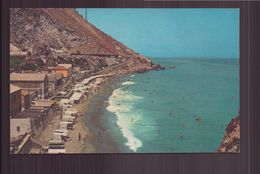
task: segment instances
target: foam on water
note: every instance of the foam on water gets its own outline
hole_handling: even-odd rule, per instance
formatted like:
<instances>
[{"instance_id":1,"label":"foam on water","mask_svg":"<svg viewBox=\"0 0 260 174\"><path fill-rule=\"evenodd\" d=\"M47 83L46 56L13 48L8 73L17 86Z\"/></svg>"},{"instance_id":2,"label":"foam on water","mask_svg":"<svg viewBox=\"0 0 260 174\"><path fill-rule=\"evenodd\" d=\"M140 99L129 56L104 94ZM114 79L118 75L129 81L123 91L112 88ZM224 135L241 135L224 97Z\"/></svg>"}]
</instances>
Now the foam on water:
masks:
<instances>
[{"instance_id":1,"label":"foam on water","mask_svg":"<svg viewBox=\"0 0 260 174\"><path fill-rule=\"evenodd\" d=\"M147 73L136 74L135 77L126 76L117 81L117 88L109 98L105 109L107 109L106 115L108 120L106 125L109 126L111 135L116 139L119 146L120 151L130 153L128 151L142 153L210 153L215 152L221 142L225 128L232 118L236 116L239 109L239 61L231 59L184 59L163 59L157 62L166 68L174 64L175 70L167 69L163 71L151 71ZM195 120L199 116L201 121Z\"/></svg>"},{"instance_id":2,"label":"foam on water","mask_svg":"<svg viewBox=\"0 0 260 174\"><path fill-rule=\"evenodd\" d=\"M124 144L127 145L132 151L136 152L138 148L142 147L142 141L136 137L132 131L129 129L136 123L137 123L141 116L140 114L133 112L135 103L139 100L143 100L143 97L132 95L129 91L125 91L121 88L119 88L114 90L108 101L109 104L106 109L111 112L115 114L117 117L117 121L116 123L118 127L119 127L122 134L127 140L128 141Z\"/></svg>"},{"instance_id":3,"label":"foam on water","mask_svg":"<svg viewBox=\"0 0 260 174\"><path fill-rule=\"evenodd\" d=\"M125 81L127 82L123 82L122 85L131 85L136 84L132 81Z\"/></svg>"}]
</instances>

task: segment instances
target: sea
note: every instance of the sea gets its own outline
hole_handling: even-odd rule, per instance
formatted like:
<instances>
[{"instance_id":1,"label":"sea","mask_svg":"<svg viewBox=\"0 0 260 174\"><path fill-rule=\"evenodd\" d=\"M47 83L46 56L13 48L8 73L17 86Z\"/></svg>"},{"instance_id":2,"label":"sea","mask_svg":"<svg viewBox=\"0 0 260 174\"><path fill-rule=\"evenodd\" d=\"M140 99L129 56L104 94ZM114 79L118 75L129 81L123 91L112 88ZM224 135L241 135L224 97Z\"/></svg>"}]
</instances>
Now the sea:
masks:
<instances>
[{"instance_id":1,"label":"sea","mask_svg":"<svg viewBox=\"0 0 260 174\"><path fill-rule=\"evenodd\" d=\"M99 107L91 107L99 112L100 124L105 131L106 135L110 136L116 145L119 153L215 153L220 145L226 127L231 120L239 114L239 59L208 58L152 58L152 61L160 64L166 68L165 70L154 71L132 74L122 77L111 83L106 84L107 88L111 89L92 98L92 105L97 100L105 100Z\"/></svg>"}]
</instances>

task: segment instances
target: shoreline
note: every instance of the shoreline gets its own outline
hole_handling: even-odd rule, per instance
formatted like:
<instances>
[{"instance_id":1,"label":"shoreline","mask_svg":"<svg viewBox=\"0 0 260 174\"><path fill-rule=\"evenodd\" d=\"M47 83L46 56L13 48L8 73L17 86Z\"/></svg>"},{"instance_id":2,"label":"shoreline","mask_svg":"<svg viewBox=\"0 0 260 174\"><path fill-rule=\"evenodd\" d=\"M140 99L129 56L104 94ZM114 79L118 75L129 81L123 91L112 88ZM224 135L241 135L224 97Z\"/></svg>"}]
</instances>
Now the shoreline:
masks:
<instances>
[{"instance_id":1,"label":"shoreline","mask_svg":"<svg viewBox=\"0 0 260 174\"><path fill-rule=\"evenodd\" d=\"M86 111L86 107L85 107L88 103L89 102L89 98L85 98L82 103L72 106L79 112L79 116L75 125L75 129L71 131L70 131L69 135L72 140L73 141L68 142L67 141L65 145L66 149L66 153L81 153L81 152L83 148L87 148L87 152L90 153L94 153L95 151L95 147L90 143L87 140L92 137L92 134L90 130L85 126L84 121L84 114ZM79 142L78 138L79 132L81 135L81 139Z\"/></svg>"},{"instance_id":2,"label":"shoreline","mask_svg":"<svg viewBox=\"0 0 260 174\"><path fill-rule=\"evenodd\" d=\"M135 71L118 71L114 69L113 71L103 72L97 76L97 75L82 79L79 83L83 82L83 84L87 82L89 87L88 95L84 96L78 104L72 104L72 108L78 111L79 116L76 118L75 127L74 129L69 131L68 135L70 138L70 140L65 142L65 147L66 151L65 154L95 153L120 153L122 147L116 142L118 141L113 135L109 133L110 129L102 121L103 117L102 113L104 104L107 99L113 92L117 85L117 80L125 76L133 74L134 73L139 73ZM59 128L59 123L61 120L61 114L56 114L51 121L38 138L41 142L47 142L53 139L53 134L54 130ZM40 148L34 146L30 149L30 153L42 153ZM93 97L97 96L101 96L103 97L98 103L93 105ZM93 114L89 114L90 107L96 108L96 106L99 106L97 113Z\"/></svg>"},{"instance_id":3,"label":"shoreline","mask_svg":"<svg viewBox=\"0 0 260 174\"><path fill-rule=\"evenodd\" d=\"M107 95L113 91L112 89L107 89L108 83L116 83L116 80L120 77L116 76L106 77L102 79L102 83L99 87L94 90L91 90L89 96L84 98L81 103L73 106L79 113L80 116L77 119L74 130L70 131L69 136L71 137L72 141L67 142L65 146L66 146L66 153L118 153L119 150L114 139L110 135L106 133L106 128L102 125L101 120L102 113L98 112L94 114L89 114L88 112L93 104L93 97L96 97L98 95L102 95L105 93ZM103 107L105 100L103 97L99 102L99 107ZM78 140L79 131L81 135L81 141Z\"/></svg>"},{"instance_id":4,"label":"shoreline","mask_svg":"<svg viewBox=\"0 0 260 174\"><path fill-rule=\"evenodd\" d=\"M110 138L111 138L109 142L101 142L107 145L112 146L115 144L119 151L114 151L106 150L108 151L103 150L106 148L107 149L110 147L104 147L100 149L99 150L97 146L96 153L117 153L115 152L123 153L127 153L129 152L125 152L124 149L121 149L121 143L120 139L116 139L118 140L114 141L116 135L113 135L113 133ZM102 125L103 126L106 128L107 127L106 124L103 124L105 120L106 115L102 116L102 112L105 112L103 111L99 111L101 112L100 115L98 115L92 116L96 118L95 122L95 126L94 124L93 127L98 126L98 128L92 128L88 125L93 124L93 120L87 124L87 127L91 130L97 130L102 129ZM175 144L174 144L176 147L177 148L170 146L171 144L168 145L171 147L165 148L164 154L169 152L172 153L181 153L183 150L185 154L191 152L187 150ZM197 127L203 125L205 125L204 121L206 121L207 117L203 118L205 117L202 118L203 120L202 124L197 121L196 122L196 117L192 118L190 118L192 126ZM95 141L96 139L97 141L98 133L96 133L94 139L91 139L90 143L92 143L96 148L97 144ZM180 134L175 136L180 139L182 140L176 140L177 143L182 143L182 141L183 133L178 133ZM123 76L118 76L116 75L112 77L114 78L118 77L119 78L129 75L131 75L131 72L130 74L126 74ZM211 150L209 146L205 147L205 148L209 147L206 152L214 151L215 153L215 150ZM203 150L193 149L194 152L197 153L200 151L204 151ZM111 85L111 89L113 87L115 90L117 85L116 82L115 84L116 80L114 83L116 86ZM114 127L113 126L113 121L106 122ZM97 93L102 93L102 89L101 90ZM187 136L185 133L185 139L188 135L189 137L189 133ZM138 153L147 153L142 151ZM103 84L102 88L104 88L105 87ZM105 98L104 101L108 100L104 97ZM93 107L96 104L92 104ZM153 152L156 153L160 153L158 152ZM106 109L105 107L102 108ZM88 106L91 107L91 106L92 105ZM111 119L114 120L114 118ZM177 123L176 126L178 126ZM105 130L103 130L103 131L107 131ZM186 139L183 140L186 141ZM110 93L109 96L111 95ZM91 103L91 98L90 101ZM161 132L163 131L162 129ZM202 144L201 147L203 146Z\"/></svg>"},{"instance_id":5,"label":"shoreline","mask_svg":"<svg viewBox=\"0 0 260 174\"><path fill-rule=\"evenodd\" d=\"M67 141L65 144L67 154L71 154L104 153L128 153L129 148L127 146L123 146L121 136L115 132L118 127L114 125L114 121L118 118L109 117L112 115L106 113L106 106L110 103L107 103L109 98L115 89L119 87L122 81L122 80L126 79L135 72L131 72L127 73L118 74L114 73L108 76L99 77L93 81L89 82L88 84L90 88L88 96L84 96L79 104L73 104L73 108L74 108L78 111L80 115L77 119L74 130L69 131L69 135L73 141ZM79 140L79 131L81 135L81 140ZM171 146L170 148L165 150L174 150ZM98 82L98 81L101 81L100 86ZM91 87L94 86L94 88Z\"/></svg>"},{"instance_id":6,"label":"shoreline","mask_svg":"<svg viewBox=\"0 0 260 174\"><path fill-rule=\"evenodd\" d=\"M119 153L120 151L117 144L115 139L107 132L109 131L106 127L102 122L104 118L102 117L103 115L103 107L107 98L111 95L114 89L111 84L116 84L116 81L121 77L115 76L114 77L105 79L104 81L106 81L100 87L97 92L90 97L87 105L85 105L86 107L84 122L85 126L91 131L92 135L93 136L89 139L89 143L91 143L95 148L95 153ZM83 148L83 153L87 152L85 148Z\"/></svg>"}]
</instances>

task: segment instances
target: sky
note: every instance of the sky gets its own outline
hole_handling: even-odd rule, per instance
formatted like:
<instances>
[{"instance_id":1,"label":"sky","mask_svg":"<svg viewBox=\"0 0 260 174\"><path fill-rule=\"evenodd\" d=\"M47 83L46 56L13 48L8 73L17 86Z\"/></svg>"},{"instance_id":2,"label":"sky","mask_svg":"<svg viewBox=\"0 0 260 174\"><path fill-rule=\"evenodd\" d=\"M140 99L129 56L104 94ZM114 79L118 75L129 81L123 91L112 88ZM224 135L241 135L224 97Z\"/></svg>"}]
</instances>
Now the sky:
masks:
<instances>
[{"instance_id":1,"label":"sky","mask_svg":"<svg viewBox=\"0 0 260 174\"><path fill-rule=\"evenodd\" d=\"M200 58L239 58L239 9L232 8L204 9L181 8L176 9L172 8L163 9L157 8L144 9L144 8L135 9L113 8L109 9L105 8L87 8L87 20L101 30L139 53L149 57L177 57ZM82 14L85 18L85 9L77 9L81 15Z\"/></svg>"}]
</instances>

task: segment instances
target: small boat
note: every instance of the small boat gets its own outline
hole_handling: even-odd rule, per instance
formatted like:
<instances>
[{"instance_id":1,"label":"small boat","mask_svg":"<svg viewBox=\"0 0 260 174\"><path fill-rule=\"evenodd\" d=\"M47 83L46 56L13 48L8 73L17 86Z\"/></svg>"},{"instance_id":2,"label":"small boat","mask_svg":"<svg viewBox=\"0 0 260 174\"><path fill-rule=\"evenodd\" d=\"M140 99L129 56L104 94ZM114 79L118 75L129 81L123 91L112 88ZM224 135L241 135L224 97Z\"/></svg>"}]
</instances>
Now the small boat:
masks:
<instances>
[{"instance_id":1,"label":"small boat","mask_svg":"<svg viewBox=\"0 0 260 174\"><path fill-rule=\"evenodd\" d=\"M169 68L174 69L172 68L176 68L172 65L170 65Z\"/></svg>"},{"instance_id":2,"label":"small boat","mask_svg":"<svg viewBox=\"0 0 260 174\"><path fill-rule=\"evenodd\" d=\"M200 119L202 118L198 117L194 119L198 122L202 120Z\"/></svg>"}]
</instances>

